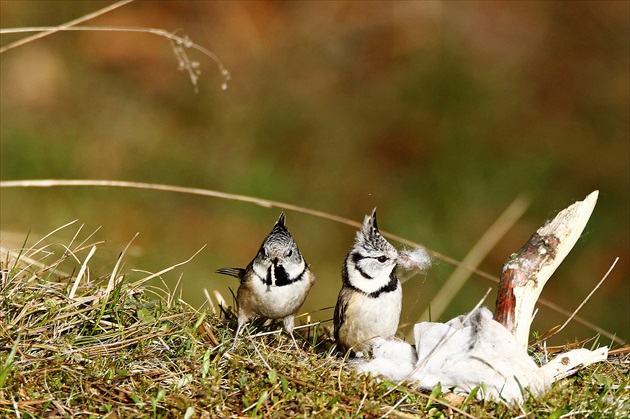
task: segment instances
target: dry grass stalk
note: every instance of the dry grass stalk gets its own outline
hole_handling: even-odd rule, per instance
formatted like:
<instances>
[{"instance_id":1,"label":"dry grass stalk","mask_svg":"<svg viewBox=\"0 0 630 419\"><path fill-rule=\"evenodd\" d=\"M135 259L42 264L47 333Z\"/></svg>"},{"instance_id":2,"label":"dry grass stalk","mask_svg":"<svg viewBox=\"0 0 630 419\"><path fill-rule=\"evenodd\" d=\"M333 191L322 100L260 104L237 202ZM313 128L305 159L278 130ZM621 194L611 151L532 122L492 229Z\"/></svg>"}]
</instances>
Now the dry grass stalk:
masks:
<instances>
[{"instance_id":1,"label":"dry grass stalk","mask_svg":"<svg viewBox=\"0 0 630 419\"><path fill-rule=\"evenodd\" d=\"M121 272L121 257L111 273L92 279L90 265L99 246L79 240L77 232L69 245L51 244L39 241L41 248L28 247L22 252L3 249L0 288L0 390L0 415L27 417L47 415L72 416L79 414L94 415L180 417L193 411L201 417L208 417L280 412L313 413L327 411L381 413L391 406L375 397L379 385L367 377L360 378L365 389L353 396L354 374L339 368L339 361L329 352L330 344L324 337L316 337L311 351L305 351L306 359L298 363L290 341L274 331L249 335L253 345L242 345L229 357L221 356L232 340L234 316L222 297L220 305L228 317L222 319L214 315L200 312L173 297L174 290L163 296L146 288L146 277L136 282L123 280L128 275ZM319 323L297 326L296 331L307 330L316 336ZM338 378L344 383L341 393L333 389ZM56 276L64 267L77 275ZM257 387L266 387L267 398L260 398ZM36 266L32 259L35 254L39 259ZM163 274L179 265L159 271ZM315 394L326 394L325 401ZM61 258L55 253L61 248ZM256 382L252 389L248 382Z\"/></svg>"},{"instance_id":2,"label":"dry grass stalk","mask_svg":"<svg viewBox=\"0 0 630 419\"><path fill-rule=\"evenodd\" d=\"M134 1L132 0L123 0L63 24L51 27L36 27L4 28L0 29L0 35L5 34L36 32L34 34L18 40L0 48L0 54L10 50L40 39L58 32L69 31L117 32L145 33L162 37L169 40L179 65L179 70L187 73L195 89L196 94L198 91L198 81L200 74L200 63L190 59L186 51L191 48L200 52L213 60L219 69L223 77L222 90L226 90L231 77L230 73L218 56L205 48L193 42L186 36L180 36L162 29L153 28L131 27L78 26L80 24L115 10Z\"/></svg>"},{"instance_id":3,"label":"dry grass stalk","mask_svg":"<svg viewBox=\"0 0 630 419\"><path fill-rule=\"evenodd\" d=\"M454 273L450 276L432 300L430 311L428 307L422 314L416 322L425 321L430 320L430 314L435 319L439 319L457 293L463 286L472 273L469 269L464 268L463 266L476 268L504 235L520 218L529 206L529 200L519 195L486 231L461 262L462 266L458 266ZM413 331L411 331L409 336L413 336Z\"/></svg>"},{"instance_id":4,"label":"dry grass stalk","mask_svg":"<svg viewBox=\"0 0 630 419\"><path fill-rule=\"evenodd\" d=\"M227 193L219 191L197 188L183 187L170 185L123 181L101 180L76 180L44 179L42 180L28 180L0 181L0 188L18 188L33 187L42 188L68 186L77 187L112 187L163 191L203 196L249 203L269 208L275 208L302 213L336 222L359 229L362 224L356 221L321 211L311 209L283 202L244 195ZM499 278L462 262L427 248L431 255L455 266L497 283L499 282ZM572 320L620 344L626 343L614 334L576 315ZM403 237L385 231L381 231L382 236L414 248L421 245ZM538 303L566 316L571 317L572 313L560 307L556 304L543 298L538 298Z\"/></svg>"},{"instance_id":5,"label":"dry grass stalk","mask_svg":"<svg viewBox=\"0 0 630 419\"><path fill-rule=\"evenodd\" d=\"M67 30L74 26L95 18L121 7L133 1L134 0L122 0L97 11L84 15L78 18L58 26L44 29L33 35L19 40L0 48L0 54L1 54L9 50L26 44L42 38L60 31ZM12 33L10 32L0 32L1 33Z\"/></svg>"},{"instance_id":6,"label":"dry grass stalk","mask_svg":"<svg viewBox=\"0 0 630 419\"><path fill-rule=\"evenodd\" d=\"M277 416L290 415L336 417L389 417L430 414L439 416L488 417L510 415L512 411L507 406L469 402L456 406L444 399L439 390L427 394L413 390L401 383L379 382L367 376L358 376L332 353L332 343L318 331L322 324L310 323L296 328L305 359L298 358L288 337L274 331L253 332L258 326L249 327L252 344L239 345L229 358L223 355L232 342L235 319L233 312L220 294L213 294L223 317L196 310L175 297L176 290L150 291L144 279L135 282L116 279L110 292L105 292L112 279L111 273L93 279L91 264L98 246L80 239L75 233L69 245L40 242L39 248L25 246L23 252L3 250L1 258L0 309L0 415L23 417L92 415L118 417L182 417L193 414L197 417ZM619 353L619 362L606 364L606 376L613 383L622 383L625 354ZM553 405L565 406L567 400L558 395L557 399L533 400L523 407L527 413ZM606 387L619 408L625 389ZM580 392L593 391L592 378L584 372ZM127 278L119 263L113 278ZM77 272L71 275L59 274L63 271Z\"/></svg>"}]
</instances>

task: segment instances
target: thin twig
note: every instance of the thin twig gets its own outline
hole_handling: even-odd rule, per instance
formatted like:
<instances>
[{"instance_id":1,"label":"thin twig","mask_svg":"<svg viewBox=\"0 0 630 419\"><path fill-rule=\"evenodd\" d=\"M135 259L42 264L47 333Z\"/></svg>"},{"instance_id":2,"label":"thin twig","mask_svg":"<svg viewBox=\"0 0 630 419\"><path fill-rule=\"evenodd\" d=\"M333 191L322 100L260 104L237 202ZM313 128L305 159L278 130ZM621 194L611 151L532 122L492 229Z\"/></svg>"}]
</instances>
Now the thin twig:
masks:
<instances>
[{"instance_id":1,"label":"thin twig","mask_svg":"<svg viewBox=\"0 0 630 419\"><path fill-rule=\"evenodd\" d=\"M48 180L30 180L8 181L0 181L0 188L31 187L38 187L42 188L51 187L67 186L110 187L155 190L213 197L250 203L267 208L279 208L307 214L334 221L351 226L351 227L360 228L362 224L353 220L320 211L313 210L283 202L270 200L248 196L246 195L234 194L199 188L184 187L161 184L153 184L137 182L104 180L64 180L50 179ZM415 242L413 245L418 246Z\"/></svg>"},{"instance_id":2,"label":"thin twig","mask_svg":"<svg viewBox=\"0 0 630 419\"><path fill-rule=\"evenodd\" d=\"M597 284L585 298L581 303L563 324L552 333L544 337L547 339L557 334L567 326L570 321L574 318L577 313L599 288L602 284L608 277L616 265L619 260L618 256L606 273ZM539 341L535 342L538 343Z\"/></svg>"},{"instance_id":3,"label":"thin twig","mask_svg":"<svg viewBox=\"0 0 630 419\"><path fill-rule=\"evenodd\" d=\"M60 31L67 30L74 26L95 18L132 2L134 0L123 0L91 13L82 16L61 25L40 30L34 35L23 38L4 47L0 47L0 54L1 54L9 50L25 44L42 38ZM0 34L9 33L13 33L3 29Z\"/></svg>"},{"instance_id":4,"label":"thin twig","mask_svg":"<svg viewBox=\"0 0 630 419\"><path fill-rule=\"evenodd\" d=\"M51 236L64 228L73 224L79 220L74 220L72 221L67 223L57 228L51 232L47 234L30 247L26 253L29 253L44 241Z\"/></svg>"},{"instance_id":5,"label":"thin twig","mask_svg":"<svg viewBox=\"0 0 630 419\"><path fill-rule=\"evenodd\" d=\"M252 339L252 344L255 350L255 351L261 360L263 364L264 364L268 371L271 371L272 369L263 356L259 350L255 342Z\"/></svg>"},{"instance_id":6,"label":"thin twig","mask_svg":"<svg viewBox=\"0 0 630 419\"><path fill-rule=\"evenodd\" d=\"M0 181L0 188L36 187L41 188L70 186L77 187L112 187L136 189L153 190L213 197L249 203L268 208L276 208L293 211L325 219L347 225L354 228L360 228L362 223L332 214L295 205L284 202L264 199L245 195L235 194L206 189L160 184L152 184L139 182L104 180L89 180L77 179L71 180L47 179L45 180L30 180ZM432 255L456 266L460 266L488 279L498 282L498 278L473 267L463 265L458 261L428 249ZM380 229L381 235L412 247L417 247L421 245Z\"/></svg>"},{"instance_id":7,"label":"thin twig","mask_svg":"<svg viewBox=\"0 0 630 419\"><path fill-rule=\"evenodd\" d=\"M229 193L206 189L185 187L161 184L152 184L139 182L104 180L75 180L48 179L40 180L0 181L0 188L33 187L41 188L71 186L78 187L112 187L163 191L212 197L250 203L267 208L277 208L314 216L343 224L355 228L360 228L362 224L358 222L344 217L283 202L237 194ZM432 255L446 262L470 271L480 276L498 283L498 277L470 266L465 265L461 262L432 250L427 249ZM420 244L380 229L381 234L385 237L412 247L418 247Z\"/></svg>"},{"instance_id":8,"label":"thin twig","mask_svg":"<svg viewBox=\"0 0 630 419\"><path fill-rule=\"evenodd\" d=\"M520 194L484 233L462 261L462 265L477 267L497 243L525 212L529 205L529 200ZM447 307L471 275L470 271L459 266L447 280L432 300L430 311L434 319L439 319ZM415 323L429 319L429 309L427 308Z\"/></svg>"},{"instance_id":9,"label":"thin twig","mask_svg":"<svg viewBox=\"0 0 630 419\"><path fill-rule=\"evenodd\" d=\"M404 394L393 406L389 407L389 409L379 418L381 419L385 418L388 416L400 406L409 396L409 394Z\"/></svg>"},{"instance_id":10,"label":"thin twig","mask_svg":"<svg viewBox=\"0 0 630 419\"><path fill-rule=\"evenodd\" d=\"M121 27L99 26L75 26L69 27L59 26L57 27L30 27L10 28L0 29L0 35L7 34L17 33L40 32L36 36L42 33L50 34L55 32L68 31L112 32L120 32L143 33L155 35L166 38L171 41L177 46L181 46L194 49L202 53L212 59L218 67L222 75L226 81L230 80L231 76L228 70L218 56L207 49L193 42L186 37L182 37L162 29L141 27ZM180 51L175 51L177 57L180 62L187 60L187 57L183 57L179 55ZM6 50L20 45L14 45L12 44L0 50L0 54Z\"/></svg>"},{"instance_id":11,"label":"thin twig","mask_svg":"<svg viewBox=\"0 0 630 419\"><path fill-rule=\"evenodd\" d=\"M164 269L156 273L150 275L135 282L131 284L131 287L137 287L142 284L152 279L172 270L177 267L181 266L189 262L207 246L205 245L192 255L192 256L186 260Z\"/></svg>"}]
</instances>

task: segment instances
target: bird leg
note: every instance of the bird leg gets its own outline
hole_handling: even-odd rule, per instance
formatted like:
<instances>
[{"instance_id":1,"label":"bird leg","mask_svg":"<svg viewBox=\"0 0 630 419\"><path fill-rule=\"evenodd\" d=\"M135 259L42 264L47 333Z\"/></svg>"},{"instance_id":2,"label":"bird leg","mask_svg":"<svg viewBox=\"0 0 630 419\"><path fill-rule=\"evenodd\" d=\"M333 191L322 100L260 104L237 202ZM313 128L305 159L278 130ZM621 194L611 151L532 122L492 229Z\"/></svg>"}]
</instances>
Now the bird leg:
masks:
<instances>
[{"instance_id":1,"label":"bird leg","mask_svg":"<svg viewBox=\"0 0 630 419\"><path fill-rule=\"evenodd\" d=\"M301 351L299 348L296 340L293 333L294 325L294 316L288 316L283 319L284 327L286 331L290 336L296 349L300 355L301 357Z\"/></svg>"}]
</instances>

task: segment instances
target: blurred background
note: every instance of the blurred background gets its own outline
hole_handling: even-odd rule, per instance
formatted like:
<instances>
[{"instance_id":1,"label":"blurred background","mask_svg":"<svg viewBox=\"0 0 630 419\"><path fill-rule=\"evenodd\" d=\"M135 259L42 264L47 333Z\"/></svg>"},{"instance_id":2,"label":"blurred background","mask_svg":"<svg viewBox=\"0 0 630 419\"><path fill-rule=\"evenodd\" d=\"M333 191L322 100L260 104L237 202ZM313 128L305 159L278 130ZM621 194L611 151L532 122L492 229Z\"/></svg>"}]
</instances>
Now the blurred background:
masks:
<instances>
[{"instance_id":1,"label":"blurred background","mask_svg":"<svg viewBox=\"0 0 630 419\"><path fill-rule=\"evenodd\" d=\"M0 179L111 179L195 187L282 201L360 221L376 206L381 228L460 261L515 198L524 193L532 202L526 212L484 259L479 268L498 277L505 259L527 241L533 232L559 211L598 188L600 199L583 235L541 295L571 313L600 280L618 255L621 259L608 279L583 308L579 315L627 341L630 336L630 214L629 3L615 1L483 2L286 2L155 1L134 2L91 21L86 25L148 27L175 31L217 54L232 75L224 91L221 71L211 59L191 49L186 54L200 65L199 93L179 66L169 40L150 34L109 32L63 32L0 54ZM171 288L181 279L182 298L197 308L204 303L203 288L217 289L231 301L229 288L237 289L237 280L213 273L218 267L247 265L281 212L241 202L164 192L106 188L61 187L48 189L0 189L1 246L19 248L30 230L29 244L71 220L83 224L82 239L101 227L92 240L105 240L91 265L93 277L111 272L118 255L136 232L140 233L126 256L124 270L139 269L156 272L189 258L204 245L208 246L189 263L163 276ZM330 320L340 284L341 264L354 239L355 228L288 210L287 225L318 278L302 310L321 320ZM58 25L112 4L104 1L1 1L1 28ZM416 322L455 267L437 259L428 274L416 276L405 283L402 323ZM474 274L438 320L447 320L471 309L491 286L494 290L485 303L493 310L497 284ZM562 344L596 336L596 332L574 322L549 342ZM544 332L567 318L541 306L531 330ZM77 230L76 224L55 235L55 241L67 244ZM26 35L2 35L3 46Z\"/></svg>"}]
</instances>

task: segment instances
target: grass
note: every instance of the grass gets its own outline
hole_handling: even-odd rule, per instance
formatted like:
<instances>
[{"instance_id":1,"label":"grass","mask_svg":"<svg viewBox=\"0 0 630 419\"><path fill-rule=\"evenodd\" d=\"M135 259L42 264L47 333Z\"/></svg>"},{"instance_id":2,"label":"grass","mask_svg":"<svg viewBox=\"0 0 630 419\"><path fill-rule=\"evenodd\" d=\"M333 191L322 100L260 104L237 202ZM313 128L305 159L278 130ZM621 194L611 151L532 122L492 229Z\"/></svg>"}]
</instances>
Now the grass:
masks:
<instances>
[{"instance_id":1,"label":"grass","mask_svg":"<svg viewBox=\"0 0 630 419\"><path fill-rule=\"evenodd\" d=\"M141 417L164 418L177 417L275 417L300 416L333 417L411 417L416 415L434 417L627 417L630 412L630 391L628 387L629 354L627 350L614 351L607 362L592 366L555 384L545 397L527 399L522 407L455 397L436 389L430 394L354 373L335 352L323 324L307 324L298 331L301 353L296 353L285 333L268 333L280 327L253 324L244 335L233 353L225 353L232 343L235 320L231 307L195 309L179 299L176 291L146 286L148 275L136 280L137 272L121 273L124 253L114 262L112 272L92 266L98 243L78 242L78 233L69 245L39 243L17 251L2 249L0 291L0 416L25 418L46 417Z\"/></svg>"},{"instance_id":2,"label":"grass","mask_svg":"<svg viewBox=\"0 0 630 419\"><path fill-rule=\"evenodd\" d=\"M173 268L136 279L137 273L123 273L123 256L99 265L93 257L100 243L76 242L77 235L68 245L43 242L14 251L3 249L0 255L0 417L161 417L273 417L296 416L336 417L551 417L628 417L630 413L630 392L628 385L630 358L627 347L613 350L607 362L593 365L555 384L543 398L528 398L520 408L453 396L436 387L430 394L355 374L335 353L324 324L305 324L298 333L303 352L296 354L286 334L273 333L279 327L256 324L249 328L233 353L225 353L232 343L235 319L230 307L196 309L181 301L177 291L146 286L147 281ZM230 75L214 54L182 37L156 29L134 28L72 27L128 3L124 0L55 28L22 28L14 31L39 33L1 48L0 53L61 30L143 31L170 39L181 68L187 72L196 89L197 73L183 49L192 46L216 61L226 83ZM539 345L531 351L538 360L545 355ZM552 353L566 348L545 348ZM114 266L109 272L104 266Z\"/></svg>"}]
</instances>

